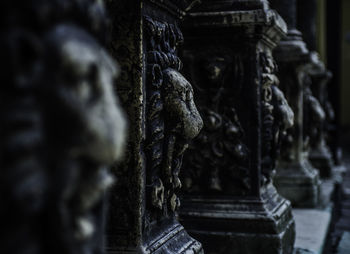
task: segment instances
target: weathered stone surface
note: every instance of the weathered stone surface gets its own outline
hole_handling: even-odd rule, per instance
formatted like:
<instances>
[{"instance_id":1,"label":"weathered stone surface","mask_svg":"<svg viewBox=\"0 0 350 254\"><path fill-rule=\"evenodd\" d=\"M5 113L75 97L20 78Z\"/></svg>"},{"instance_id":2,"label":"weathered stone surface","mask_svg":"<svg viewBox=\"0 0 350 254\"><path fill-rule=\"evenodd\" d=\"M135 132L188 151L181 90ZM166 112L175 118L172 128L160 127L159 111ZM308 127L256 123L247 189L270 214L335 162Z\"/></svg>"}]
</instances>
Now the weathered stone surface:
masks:
<instances>
[{"instance_id":1,"label":"weathered stone surface","mask_svg":"<svg viewBox=\"0 0 350 254\"><path fill-rule=\"evenodd\" d=\"M218 12L209 9L215 5L212 1L204 1L203 5L198 5L187 16L184 21L183 29L186 42L182 53L185 65L185 75L189 77L195 92L195 100L204 122L203 130L190 144L189 150L184 158L182 176L184 187L184 193L180 210L180 218L187 231L203 244L205 253L292 253L294 238L294 222L292 218L290 202L279 196L271 182L271 176L274 170L274 163L278 150L280 134L293 123L293 114L278 86L278 80L275 75L276 66L271 55L271 50L286 33L285 23L275 12L265 8L254 9L257 2L241 1L245 8L234 7Z\"/></svg>"},{"instance_id":2,"label":"weathered stone surface","mask_svg":"<svg viewBox=\"0 0 350 254\"><path fill-rule=\"evenodd\" d=\"M295 253L310 253L319 254L323 253L324 244L325 244L331 220L331 210L301 209L293 209L293 214L295 219L296 225L296 237L295 248L300 250L304 250L304 252L298 251Z\"/></svg>"},{"instance_id":3,"label":"weathered stone surface","mask_svg":"<svg viewBox=\"0 0 350 254\"><path fill-rule=\"evenodd\" d=\"M108 252L113 253L202 253L201 244L188 235L185 230L176 219L176 215L180 202L177 193L182 186L179 176L182 158L190 140L197 136L203 124L202 120L193 101L193 90L191 85L181 73L182 63L176 52L183 42L183 36L178 25L178 20L184 15L185 11L193 5L195 1L134 1L111 2L110 7L113 19L113 35L112 52L117 59L122 59L122 69L126 72L119 92L128 113L132 127L127 151L128 155L116 173L120 180L112 194L111 202L116 206L110 211L109 228L108 233L109 243Z\"/></svg>"},{"instance_id":4,"label":"weathered stone surface","mask_svg":"<svg viewBox=\"0 0 350 254\"><path fill-rule=\"evenodd\" d=\"M4 1L0 10L0 55L6 65L1 74L0 111L0 216L4 221L0 230L0 253L29 254L54 253L94 254L111 253L185 254L220 253L263 253L270 254L317 253L321 251L330 218L326 211L296 210L297 237L291 205L309 207L329 207L334 182L330 179L323 183L321 192L317 166L325 177L342 170L334 168L328 147L330 130L334 120L334 113L327 97L327 83L331 75L315 53L307 49L315 49L315 0L51 0L29 0L25 1ZM336 213L344 214L336 225L336 237L348 228L350 202L346 199ZM340 175L335 177L335 200L340 198ZM129 121L127 126L115 92L119 95ZM106 17L104 1L111 18ZM112 192L106 192L114 181ZM350 188L344 188L345 197Z\"/></svg>"},{"instance_id":5,"label":"weathered stone surface","mask_svg":"<svg viewBox=\"0 0 350 254\"><path fill-rule=\"evenodd\" d=\"M268 9L269 4L267 0L205 0L201 0L202 4L197 4L192 10L192 12L204 12L208 11L213 12L222 11L226 12L227 11L248 10L264 9Z\"/></svg>"},{"instance_id":6,"label":"weathered stone surface","mask_svg":"<svg viewBox=\"0 0 350 254\"><path fill-rule=\"evenodd\" d=\"M337 252L339 254L345 254L349 252L350 248L350 232L346 231L345 231L342 236L338 247Z\"/></svg>"},{"instance_id":7,"label":"weathered stone surface","mask_svg":"<svg viewBox=\"0 0 350 254\"><path fill-rule=\"evenodd\" d=\"M269 185L267 190L263 190L265 193L261 200L235 197L231 199L228 195L226 199L222 197L211 198L205 197L194 197L192 196L183 198L183 205L180 213L180 217L187 230L197 239L202 243L206 253L255 253L259 252L264 253L292 253L295 235L294 222L290 210L291 210L290 203L284 199L278 194L273 186Z\"/></svg>"},{"instance_id":8,"label":"weathered stone surface","mask_svg":"<svg viewBox=\"0 0 350 254\"><path fill-rule=\"evenodd\" d=\"M143 197L144 180L143 176L145 167L144 154L142 151L142 142L145 137L144 115L145 105L145 101L142 84L143 80L142 37L142 26L141 3L137 1L108 1L107 6L111 21L111 36L110 51L115 59L119 59L121 74L116 89L120 95L121 103L124 107L129 120L128 136L128 140L125 154L122 161L118 164L113 172L118 181L112 188L109 201L110 207L108 212L107 225L107 252L111 252L121 247L125 251L137 251L139 240L142 235L142 222L141 218L143 211Z\"/></svg>"}]
</instances>

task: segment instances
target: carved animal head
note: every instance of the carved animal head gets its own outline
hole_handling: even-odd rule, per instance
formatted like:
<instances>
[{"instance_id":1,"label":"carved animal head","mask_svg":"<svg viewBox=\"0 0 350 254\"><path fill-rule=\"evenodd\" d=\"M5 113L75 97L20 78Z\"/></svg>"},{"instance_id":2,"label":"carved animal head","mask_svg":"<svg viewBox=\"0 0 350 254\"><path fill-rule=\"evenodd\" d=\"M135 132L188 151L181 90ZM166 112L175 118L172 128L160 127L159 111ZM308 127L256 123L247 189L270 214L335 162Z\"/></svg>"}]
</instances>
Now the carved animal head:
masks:
<instances>
[{"instance_id":1,"label":"carved animal head","mask_svg":"<svg viewBox=\"0 0 350 254\"><path fill-rule=\"evenodd\" d=\"M13 215L21 220L10 220L4 230L8 235L3 242L8 242L8 251L3 251L4 244L0 244L0 253L102 253L102 244L103 194L111 179L106 167L120 156L124 139L125 122L113 92L112 83L118 71L112 60L96 41L106 42L106 26L108 19L104 12L102 0L55 0L49 1L29 0L19 2L9 2L1 9L8 33L3 31L6 39L1 38L2 45L10 43L1 49L18 58L9 57L9 67L8 78L12 81L3 83L17 93L7 93L4 107L12 116L1 119L15 128L1 134L11 134L10 145L16 144L16 150L7 148L14 163L2 168L15 178L6 188L15 195L8 203L17 207L22 206L27 209L18 209L19 214ZM50 247L54 241L55 249Z\"/></svg>"},{"instance_id":2,"label":"carved animal head","mask_svg":"<svg viewBox=\"0 0 350 254\"><path fill-rule=\"evenodd\" d=\"M124 141L124 136L126 124L121 110L118 104L117 98L113 91L112 85L118 72L117 66L109 56L105 50L103 50L91 36L79 28L73 26L59 25L47 36L51 50L57 54L55 56L49 64L57 68L57 63L61 64L58 69L52 72L57 74L55 79L58 84L48 84L50 92L53 113L54 123L58 124L55 129L57 138L66 137L62 140L56 140L59 144L68 149L67 153L76 158L88 158L96 163L105 165L113 163L121 154Z\"/></svg>"},{"instance_id":3,"label":"carved animal head","mask_svg":"<svg viewBox=\"0 0 350 254\"><path fill-rule=\"evenodd\" d=\"M191 84L177 71L168 67L163 73L165 89L165 108L169 115L169 122L173 124L175 128L174 127L173 131L179 134L186 140L192 139L198 135L203 126L203 122L201 117L197 109L193 99L193 90Z\"/></svg>"},{"instance_id":4,"label":"carved animal head","mask_svg":"<svg viewBox=\"0 0 350 254\"><path fill-rule=\"evenodd\" d=\"M105 51L92 36L82 29L75 26L62 24L54 27L45 36L47 48L46 76L41 88L42 95L41 99L45 109L45 121L50 147L48 152L57 168L53 174L53 178L63 178L61 181L54 179L52 184L58 191L56 203L59 204L57 228L62 227L57 231L63 231L57 239L62 239L62 246L76 245L84 248L93 241L98 245L98 232L102 226L102 213L96 209L102 201L103 193L112 182L112 178L107 170L107 166L111 165L121 156L125 137L126 123L112 86L118 72L117 66ZM74 250L74 246L68 247Z\"/></svg>"}]
</instances>

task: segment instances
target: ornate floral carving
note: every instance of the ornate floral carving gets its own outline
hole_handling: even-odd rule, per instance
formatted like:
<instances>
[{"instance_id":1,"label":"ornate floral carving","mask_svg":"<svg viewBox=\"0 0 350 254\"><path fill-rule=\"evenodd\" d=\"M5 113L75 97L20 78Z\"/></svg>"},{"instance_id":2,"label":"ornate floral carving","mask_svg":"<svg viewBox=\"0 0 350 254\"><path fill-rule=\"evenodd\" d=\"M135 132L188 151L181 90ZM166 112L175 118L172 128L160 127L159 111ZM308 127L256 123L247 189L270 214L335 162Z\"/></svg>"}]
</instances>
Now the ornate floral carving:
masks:
<instances>
[{"instance_id":1,"label":"ornate floral carving","mask_svg":"<svg viewBox=\"0 0 350 254\"><path fill-rule=\"evenodd\" d=\"M279 80L275 74L277 70L277 66L272 57L267 55L264 53L260 53L260 62L262 70L262 122L262 131L263 135L262 142L263 146L262 155L262 166L263 182L270 182L272 174L275 169L276 163L278 157L282 139L285 139L288 135L286 132L287 129L293 126L294 120L294 114L287 101L282 91L278 88Z\"/></svg>"},{"instance_id":2,"label":"ornate floral carving","mask_svg":"<svg viewBox=\"0 0 350 254\"><path fill-rule=\"evenodd\" d=\"M190 64L193 83L196 90L197 97L196 101L204 121L204 127L200 134L190 145L190 151L186 154L184 165L185 190L192 193L201 192L215 193L220 192L239 195L246 193L250 190L249 168L248 156L249 152L247 147L243 142L245 135L237 114L234 100L240 92L243 73L243 65L238 56L224 50L219 51L211 48L203 51L201 55L189 56L189 59L198 59ZM229 86L233 84L235 87Z\"/></svg>"}]
</instances>

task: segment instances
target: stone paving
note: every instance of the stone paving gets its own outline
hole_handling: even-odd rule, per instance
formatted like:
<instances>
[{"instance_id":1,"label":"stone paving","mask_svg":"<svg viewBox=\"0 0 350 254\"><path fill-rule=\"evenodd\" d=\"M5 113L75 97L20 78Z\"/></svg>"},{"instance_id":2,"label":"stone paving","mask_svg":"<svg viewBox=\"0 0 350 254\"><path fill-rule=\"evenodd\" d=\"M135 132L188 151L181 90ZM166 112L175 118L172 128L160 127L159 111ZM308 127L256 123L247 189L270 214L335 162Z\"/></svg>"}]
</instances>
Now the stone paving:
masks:
<instances>
[{"instance_id":1,"label":"stone paving","mask_svg":"<svg viewBox=\"0 0 350 254\"><path fill-rule=\"evenodd\" d=\"M345 163L347 170L343 178L342 190L339 197L335 197L339 199L338 205L335 206L334 216L335 218L335 222L333 230L331 234L331 250L324 254L350 254L350 236L349 238L350 232L350 154L347 153L345 157Z\"/></svg>"},{"instance_id":2,"label":"stone paving","mask_svg":"<svg viewBox=\"0 0 350 254\"><path fill-rule=\"evenodd\" d=\"M350 253L350 232L346 231L342 234L342 236L340 242L337 249L337 253L340 254L346 254Z\"/></svg>"},{"instance_id":3,"label":"stone paving","mask_svg":"<svg viewBox=\"0 0 350 254\"><path fill-rule=\"evenodd\" d=\"M296 226L296 231L295 254L313 253L311 254L322 254L323 250L326 240L331 220L331 209L322 209L324 210L316 209L293 209L293 215L295 220Z\"/></svg>"}]
</instances>

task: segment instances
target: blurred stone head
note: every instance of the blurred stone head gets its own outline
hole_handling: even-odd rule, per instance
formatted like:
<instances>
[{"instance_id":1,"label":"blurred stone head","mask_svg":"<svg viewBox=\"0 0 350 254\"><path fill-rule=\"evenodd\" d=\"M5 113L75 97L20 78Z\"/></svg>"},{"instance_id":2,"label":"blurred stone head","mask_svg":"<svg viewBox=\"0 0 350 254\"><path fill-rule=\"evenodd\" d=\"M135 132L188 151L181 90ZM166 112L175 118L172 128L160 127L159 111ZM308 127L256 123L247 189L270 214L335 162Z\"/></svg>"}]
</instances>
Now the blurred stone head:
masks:
<instances>
[{"instance_id":1,"label":"blurred stone head","mask_svg":"<svg viewBox=\"0 0 350 254\"><path fill-rule=\"evenodd\" d=\"M53 108L61 111L58 114L60 122L63 126L64 134L72 137L69 148L70 155L77 157L87 157L98 163L102 163L110 164L120 157L125 137L126 122L113 89L113 85L118 73L118 68L116 64L104 49L87 33L83 30L73 26L59 25L48 35L48 39L51 45L50 50L54 51L57 57L52 59L62 65L56 70L55 79L56 84L52 91L56 91L52 94L56 103ZM55 68L55 61L50 64ZM54 130L60 133L60 130L56 129Z\"/></svg>"}]
</instances>

